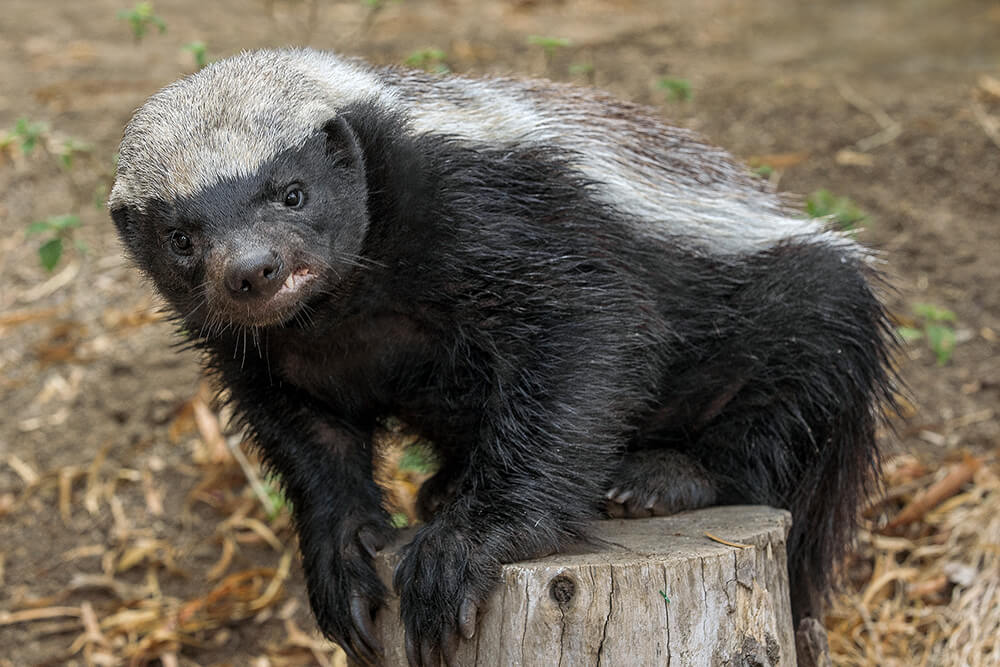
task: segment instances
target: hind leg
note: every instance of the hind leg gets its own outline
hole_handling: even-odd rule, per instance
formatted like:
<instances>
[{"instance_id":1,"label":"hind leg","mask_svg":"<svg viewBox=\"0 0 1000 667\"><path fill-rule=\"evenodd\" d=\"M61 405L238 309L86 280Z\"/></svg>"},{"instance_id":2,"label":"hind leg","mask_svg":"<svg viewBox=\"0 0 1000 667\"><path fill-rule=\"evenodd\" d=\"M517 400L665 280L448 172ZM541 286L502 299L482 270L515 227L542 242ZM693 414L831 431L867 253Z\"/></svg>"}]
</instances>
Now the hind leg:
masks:
<instances>
[{"instance_id":1,"label":"hind leg","mask_svg":"<svg viewBox=\"0 0 1000 667\"><path fill-rule=\"evenodd\" d=\"M700 463L678 451L669 449L654 449L628 453L612 476L609 490L606 494L606 513L613 518L636 518L667 515L715 504L718 494L717 485L712 476Z\"/></svg>"}]
</instances>

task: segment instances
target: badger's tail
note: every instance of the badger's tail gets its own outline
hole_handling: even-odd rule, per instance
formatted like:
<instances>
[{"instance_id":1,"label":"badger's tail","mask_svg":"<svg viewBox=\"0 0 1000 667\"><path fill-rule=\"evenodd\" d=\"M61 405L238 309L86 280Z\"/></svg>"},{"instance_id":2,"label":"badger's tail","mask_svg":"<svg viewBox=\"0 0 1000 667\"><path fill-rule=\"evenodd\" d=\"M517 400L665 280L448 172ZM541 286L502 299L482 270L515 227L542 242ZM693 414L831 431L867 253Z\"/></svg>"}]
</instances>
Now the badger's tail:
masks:
<instances>
[{"instance_id":1,"label":"badger's tail","mask_svg":"<svg viewBox=\"0 0 1000 667\"><path fill-rule=\"evenodd\" d=\"M721 412L704 426L691 450L719 481L721 502L767 504L790 509L794 519L788 543L792 606L796 620L822 612L837 565L854 535L861 507L875 489L879 464L876 433L893 401L895 383L890 361L895 339L886 312L877 294L882 280L861 255L822 243L785 243L745 260L746 279L731 301L736 337L726 347L726 365L739 375L730 383L741 387Z\"/></svg>"}]
</instances>

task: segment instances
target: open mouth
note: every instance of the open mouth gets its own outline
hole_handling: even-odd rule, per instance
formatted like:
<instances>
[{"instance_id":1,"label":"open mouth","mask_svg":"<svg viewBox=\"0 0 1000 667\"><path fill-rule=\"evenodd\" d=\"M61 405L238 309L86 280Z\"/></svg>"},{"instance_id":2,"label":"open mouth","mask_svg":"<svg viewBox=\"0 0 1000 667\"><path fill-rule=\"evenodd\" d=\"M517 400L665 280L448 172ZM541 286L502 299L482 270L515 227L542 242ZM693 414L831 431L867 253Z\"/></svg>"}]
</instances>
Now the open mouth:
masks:
<instances>
[{"instance_id":1,"label":"open mouth","mask_svg":"<svg viewBox=\"0 0 1000 667\"><path fill-rule=\"evenodd\" d=\"M296 293L305 285L314 280L316 276L307 268L303 267L294 271L289 274L276 294L276 296L292 295Z\"/></svg>"}]
</instances>

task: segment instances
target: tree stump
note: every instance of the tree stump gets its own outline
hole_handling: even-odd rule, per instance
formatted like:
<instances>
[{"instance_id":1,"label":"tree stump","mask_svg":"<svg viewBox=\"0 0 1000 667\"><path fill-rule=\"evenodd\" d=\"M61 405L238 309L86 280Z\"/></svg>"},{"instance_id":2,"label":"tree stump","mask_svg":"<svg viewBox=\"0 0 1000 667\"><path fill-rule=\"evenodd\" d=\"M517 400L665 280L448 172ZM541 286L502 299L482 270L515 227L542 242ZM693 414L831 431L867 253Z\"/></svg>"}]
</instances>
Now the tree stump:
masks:
<instances>
[{"instance_id":1,"label":"tree stump","mask_svg":"<svg viewBox=\"0 0 1000 667\"><path fill-rule=\"evenodd\" d=\"M475 637L461 643L457 664L464 666L665 666L748 666L795 665L796 653L788 586L785 541L791 521L788 512L765 507L734 506L710 508L662 518L600 521L595 524L593 542L547 557L503 566L499 585L480 614ZM376 621L388 666L406 665L403 629L398 616L398 598L392 596ZM391 574L398 559L398 547L412 537L412 532L380 554L377 565L381 577L391 589ZM705 533L738 545L734 547L708 538Z\"/></svg>"}]
</instances>

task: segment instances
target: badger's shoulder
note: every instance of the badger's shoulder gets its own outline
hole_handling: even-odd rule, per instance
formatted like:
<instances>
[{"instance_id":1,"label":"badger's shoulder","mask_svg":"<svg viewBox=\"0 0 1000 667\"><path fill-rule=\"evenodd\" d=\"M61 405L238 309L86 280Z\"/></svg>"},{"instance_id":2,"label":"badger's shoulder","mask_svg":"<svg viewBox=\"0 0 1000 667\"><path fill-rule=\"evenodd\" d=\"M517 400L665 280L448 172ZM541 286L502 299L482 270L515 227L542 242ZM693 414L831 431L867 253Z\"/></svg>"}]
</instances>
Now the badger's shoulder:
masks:
<instances>
[{"instance_id":1,"label":"badger's shoulder","mask_svg":"<svg viewBox=\"0 0 1000 667\"><path fill-rule=\"evenodd\" d=\"M538 80L436 76L395 68L380 68L327 52L304 49L248 51L216 63L159 91L143 105L126 127L120 153L118 174L109 205L143 207L151 200L172 201L227 179L249 175L277 154L299 145L342 110L360 102L378 105L384 112L398 115L413 132L446 134L461 140L491 145L536 145L573 155L573 163L594 185L597 195L635 219L637 233L654 237L688 236L715 252L747 252L792 236L808 236L847 246L850 242L823 230L821 224L784 212L779 200L727 154L689 131L668 126L650 109L616 99L604 92Z\"/></svg>"}]
</instances>

